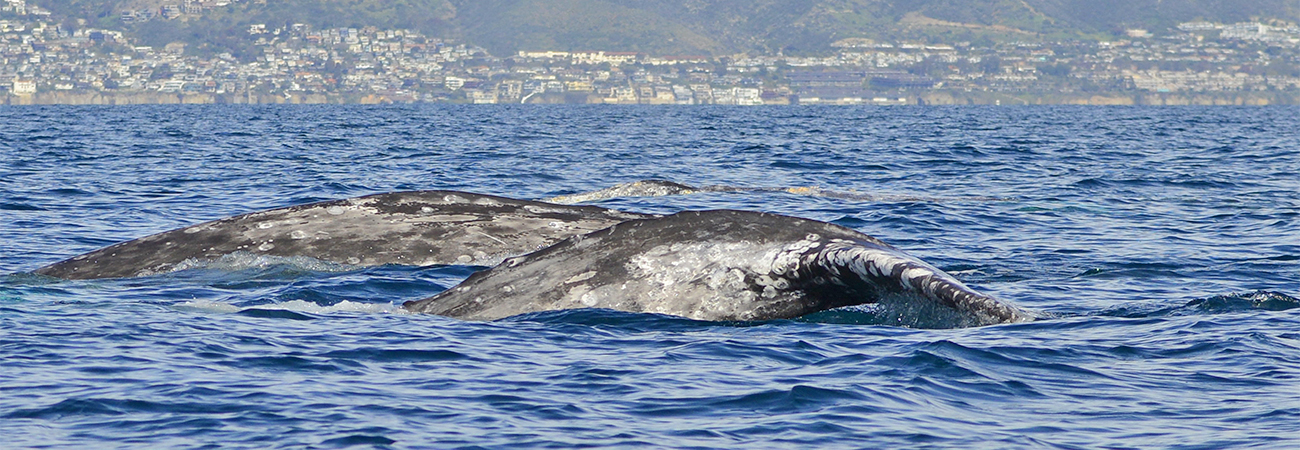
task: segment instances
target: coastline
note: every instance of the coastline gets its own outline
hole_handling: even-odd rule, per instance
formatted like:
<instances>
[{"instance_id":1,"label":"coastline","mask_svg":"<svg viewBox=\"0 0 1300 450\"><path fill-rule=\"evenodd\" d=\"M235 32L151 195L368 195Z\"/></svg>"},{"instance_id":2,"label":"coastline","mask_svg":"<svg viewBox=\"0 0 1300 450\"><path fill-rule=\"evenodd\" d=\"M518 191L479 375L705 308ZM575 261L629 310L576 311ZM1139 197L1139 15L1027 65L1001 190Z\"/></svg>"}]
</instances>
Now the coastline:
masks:
<instances>
[{"instance_id":1,"label":"coastline","mask_svg":"<svg viewBox=\"0 0 1300 450\"><path fill-rule=\"evenodd\" d=\"M1235 92L1183 92L1161 93L1139 92L1079 93L1070 94L1020 93L950 90L934 90L917 93L905 92L886 94L884 98L824 100L809 102L784 97L765 105L790 105L807 104L832 105L1072 105L1227 106L1300 105L1300 92L1270 91ZM328 94L310 93L283 95L139 92L125 93L93 91L55 91L24 95L0 94L0 105L146 105L169 104L362 104L419 103L469 103L462 101L436 102L413 101L410 95L358 94ZM561 95L536 98L528 103L565 104L614 104L596 95ZM619 104L665 104L651 101L620 101Z\"/></svg>"}]
</instances>

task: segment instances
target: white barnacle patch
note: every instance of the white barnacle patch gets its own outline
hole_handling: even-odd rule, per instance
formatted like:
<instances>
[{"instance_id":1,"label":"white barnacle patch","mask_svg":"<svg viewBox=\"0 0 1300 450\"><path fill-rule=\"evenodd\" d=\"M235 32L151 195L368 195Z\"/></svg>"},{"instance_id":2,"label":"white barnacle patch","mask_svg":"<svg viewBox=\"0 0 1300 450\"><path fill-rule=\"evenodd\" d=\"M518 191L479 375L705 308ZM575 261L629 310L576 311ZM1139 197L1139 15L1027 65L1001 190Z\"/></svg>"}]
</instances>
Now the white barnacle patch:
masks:
<instances>
[{"instance_id":1,"label":"white barnacle patch","mask_svg":"<svg viewBox=\"0 0 1300 450\"><path fill-rule=\"evenodd\" d=\"M858 262L859 267L865 267L865 273L859 272L858 271L859 275L864 275L868 274L874 277L883 277L882 271L873 263L860 259Z\"/></svg>"},{"instance_id":2,"label":"white barnacle patch","mask_svg":"<svg viewBox=\"0 0 1300 450\"><path fill-rule=\"evenodd\" d=\"M594 292L588 291L581 295L580 302L584 305L590 307L594 307L599 304L599 300Z\"/></svg>"},{"instance_id":3,"label":"white barnacle patch","mask_svg":"<svg viewBox=\"0 0 1300 450\"><path fill-rule=\"evenodd\" d=\"M563 284L571 284L585 281L590 279L594 277L597 273L596 271L589 271L574 276L566 280Z\"/></svg>"},{"instance_id":4,"label":"white barnacle patch","mask_svg":"<svg viewBox=\"0 0 1300 450\"><path fill-rule=\"evenodd\" d=\"M663 313L708 320L734 319L743 316L743 312L752 309L757 301L765 301L762 288L756 288L755 284L765 283L778 285L769 271L772 259L783 247L779 244L740 243L729 239L691 242L675 246L668 244L652 246L639 254L631 255L623 265L631 280L622 287L596 290L604 302L612 301L605 297L633 299L639 311ZM772 298L780 298L782 292L774 286L771 291Z\"/></svg>"},{"instance_id":5,"label":"white barnacle patch","mask_svg":"<svg viewBox=\"0 0 1300 450\"><path fill-rule=\"evenodd\" d=\"M184 234L193 234L198 233L204 230L205 228L200 226L196 226L194 227L190 227L183 230Z\"/></svg>"},{"instance_id":6,"label":"white barnacle patch","mask_svg":"<svg viewBox=\"0 0 1300 450\"><path fill-rule=\"evenodd\" d=\"M522 208L529 212L536 214L548 214L563 213L567 211L557 208L551 208L535 205L526 205Z\"/></svg>"},{"instance_id":7,"label":"white barnacle patch","mask_svg":"<svg viewBox=\"0 0 1300 450\"><path fill-rule=\"evenodd\" d=\"M766 253L763 258L767 261L766 267L758 267L758 272L768 272L778 277L797 273L803 255L816 248L819 244L813 239L807 239L794 242ZM820 237L815 235L808 236L820 239Z\"/></svg>"},{"instance_id":8,"label":"white barnacle patch","mask_svg":"<svg viewBox=\"0 0 1300 450\"><path fill-rule=\"evenodd\" d=\"M579 284L569 289L566 293L562 301L569 304L581 304L588 307L596 306L597 301L597 297L593 295L588 295L591 293L592 287L586 284Z\"/></svg>"},{"instance_id":9,"label":"white barnacle patch","mask_svg":"<svg viewBox=\"0 0 1300 450\"><path fill-rule=\"evenodd\" d=\"M715 270L708 272L704 279L707 286L711 289L716 291L725 290L739 290L744 288L745 273L737 269L730 270Z\"/></svg>"},{"instance_id":10,"label":"white barnacle patch","mask_svg":"<svg viewBox=\"0 0 1300 450\"><path fill-rule=\"evenodd\" d=\"M505 293L510 293L514 291L513 287L508 285L501 287L501 291Z\"/></svg>"},{"instance_id":11,"label":"white barnacle patch","mask_svg":"<svg viewBox=\"0 0 1300 450\"><path fill-rule=\"evenodd\" d=\"M473 258L469 255L461 255L457 257L457 261L461 263L468 263L473 261Z\"/></svg>"},{"instance_id":12,"label":"white barnacle patch","mask_svg":"<svg viewBox=\"0 0 1300 450\"><path fill-rule=\"evenodd\" d=\"M774 282L769 286L779 290L787 290L790 286L790 282L785 278L778 278L772 281Z\"/></svg>"},{"instance_id":13,"label":"white barnacle patch","mask_svg":"<svg viewBox=\"0 0 1300 450\"><path fill-rule=\"evenodd\" d=\"M255 226L259 229L268 229L274 227L274 224L269 222L261 222Z\"/></svg>"},{"instance_id":14,"label":"white barnacle patch","mask_svg":"<svg viewBox=\"0 0 1300 450\"><path fill-rule=\"evenodd\" d=\"M927 294L932 296L936 294L939 290L942 285L941 281L936 278L932 277L929 282L925 284L924 289Z\"/></svg>"},{"instance_id":15,"label":"white barnacle patch","mask_svg":"<svg viewBox=\"0 0 1300 450\"><path fill-rule=\"evenodd\" d=\"M865 278L871 276L878 276L874 266L864 258L860 251L846 251L838 244L833 244L828 246L827 257L827 261L835 273L840 273L839 268L846 268L851 272L861 278Z\"/></svg>"},{"instance_id":16,"label":"white barnacle patch","mask_svg":"<svg viewBox=\"0 0 1300 450\"><path fill-rule=\"evenodd\" d=\"M431 207L425 206L426 207L421 207L421 213L427 214L431 214L435 212L435 209Z\"/></svg>"},{"instance_id":17,"label":"white barnacle patch","mask_svg":"<svg viewBox=\"0 0 1300 450\"><path fill-rule=\"evenodd\" d=\"M347 258L347 263L350 264L357 265L355 264L360 264L361 262L360 258L356 257L351 257Z\"/></svg>"},{"instance_id":18,"label":"white barnacle patch","mask_svg":"<svg viewBox=\"0 0 1300 450\"><path fill-rule=\"evenodd\" d=\"M913 260L891 252L881 251L868 251L865 255L869 262L874 266L881 276L893 276L896 268L905 265Z\"/></svg>"},{"instance_id":19,"label":"white barnacle patch","mask_svg":"<svg viewBox=\"0 0 1300 450\"><path fill-rule=\"evenodd\" d=\"M327 208L326 212L331 215L342 215L345 211L343 207L336 205L334 205Z\"/></svg>"},{"instance_id":20,"label":"white barnacle patch","mask_svg":"<svg viewBox=\"0 0 1300 450\"><path fill-rule=\"evenodd\" d=\"M831 271L837 274L841 273L840 270L846 270L863 279L882 277L882 271L877 265L877 261L873 260L873 255L881 250L868 248L850 242L837 240L826 246L822 254Z\"/></svg>"},{"instance_id":21,"label":"white barnacle patch","mask_svg":"<svg viewBox=\"0 0 1300 450\"><path fill-rule=\"evenodd\" d=\"M934 273L919 267L910 267L902 271L900 280L906 289L910 290L914 289L914 284L915 280Z\"/></svg>"},{"instance_id":22,"label":"white barnacle patch","mask_svg":"<svg viewBox=\"0 0 1300 450\"><path fill-rule=\"evenodd\" d=\"M304 239L308 238L308 234L301 230L293 230L290 234L290 238L297 240Z\"/></svg>"},{"instance_id":23,"label":"white barnacle patch","mask_svg":"<svg viewBox=\"0 0 1300 450\"><path fill-rule=\"evenodd\" d=\"M450 204L462 203L466 203L468 200L462 197L454 195L447 195L443 197L443 201Z\"/></svg>"},{"instance_id":24,"label":"white barnacle patch","mask_svg":"<svg viewBox=\"0 0 1300 450\"><path fill-rule=\"evenodd\" d=\"M959 282L926 263L899 251L887 248L880 248L875 246L849 243L835 243L827 248L824 254L828 263L834 266L845 267L861 277L893 279L891 284L906 291L918 291L925 296L933 298L946 286L953 285L966 290Z\"/></svg>"},{"instance_id":25,"label":"white barnacle patch","mask_svg":"<svg viewBox=\"0 0 1300 450\"><path fill-rule=\"evenodd\" d=\"M275 247L273 243L269 242L264 242L266 243L261 244L257 249L264 252L272 249Z\"/></svg>"}]
</instances>

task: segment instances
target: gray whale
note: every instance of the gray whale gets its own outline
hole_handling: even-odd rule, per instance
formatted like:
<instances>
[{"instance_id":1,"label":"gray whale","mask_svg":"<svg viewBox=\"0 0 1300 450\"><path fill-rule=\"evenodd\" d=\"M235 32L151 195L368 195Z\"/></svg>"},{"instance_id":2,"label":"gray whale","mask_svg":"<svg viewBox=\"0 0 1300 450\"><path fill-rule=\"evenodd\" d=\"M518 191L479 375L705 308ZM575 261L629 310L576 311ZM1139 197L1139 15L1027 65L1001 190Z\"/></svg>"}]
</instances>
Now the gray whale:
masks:
<instances>
[{"instance_id":1,"label":"gray whale","mask_svg":"<svg viewBox=\"0 0 1300 450\"><path fill-rule=\"evenodd\" d=\"M475 273L461 284L431 298L403 304L410 311L474 320L491 320L532 312L581 308L599 308L673 315L702 320L743 321L791 318L838 307L887 301L921 302L945 307L964 315L966 326L1033 320L1033 315L969 288L947 274L873 237L834 224L773 214L727 210L683 212L664 217L626 221L590 234L575 236L543 250L507 260L491 269Z\"/></svg>"},{"instance_id":2,"label":"gray whale","mask_svg":"<svg viewBox=\"0 0 1300 450\"><path fill-rule=\"evenodd\" d=\"M73 279L143 276L184 268L187 261L211 260L240 252L281 257L306 257L349 265L497 265L432 298L405 303L406 310L473 320L490 320L531 312L580 308L603 308L674 315L701 320L764 320L796 317L838 307L871 303L903 304L909 309L937 308L958 314L958 325L978 325L1031 320L1033 315L973 290L928 264L865 234L829 223L772 214L725 210L684 212L664 217L631 213L590 206L570 206L453 191L416 191L388 193L260 211L208 222L116 244L37 269L37 274ZM649 182L630 186L623 195L690 192L689 186Z\"/></svg>"},{"instance_id":3,"label":"gray whale","mask_svg":"<svg viewBox=\"0 0 1300 450\"><path fill-rule=\"evenodd\" d=\"M111 278L141 276L169 272L185 261L210 260L238 252L285 257L303 256L342 264L369 266L390 264L409 265L494 265L504 259L544 248L571 236L588 233L626 220L652 217L591 206L570 206L453 191L432 190L388 193L260 211L212 221L116 244L34 270L36 274L69 279Z\"/></svg>"}]
</instances>

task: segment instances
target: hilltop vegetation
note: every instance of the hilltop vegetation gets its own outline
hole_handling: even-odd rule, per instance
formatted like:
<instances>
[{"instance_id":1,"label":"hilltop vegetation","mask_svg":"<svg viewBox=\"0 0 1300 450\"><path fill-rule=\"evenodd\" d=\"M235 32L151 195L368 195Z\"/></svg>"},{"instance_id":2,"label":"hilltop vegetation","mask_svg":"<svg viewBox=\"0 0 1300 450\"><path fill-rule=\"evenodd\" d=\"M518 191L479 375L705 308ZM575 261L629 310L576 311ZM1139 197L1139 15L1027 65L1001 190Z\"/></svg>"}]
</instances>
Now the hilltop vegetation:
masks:
<instances>
[{"instance_id":1,"label":"hilltop vegetation","mask_svg":"<svg viewBox=\"0 0 1300 450\"><path fill-rule=\"evenodd\" d=\"M119 19L122 10L150 8L183 0L33 0L69 20L83 18L88 26L126 30L147 44L159 45L175 41L189 42L194 49L241 51L240 37L251 24L305 23L319 28L375 26L382 29L413 29L429 36L462 39L502 56L521 50L611 50L640 51L663 55L758 53L812 54L829 51L830 44L844 38L938 42L994 40L1033 40L1090 37L1107 38L1130 28L1145 28L1159 32L1179 22L1194 20L1233 22L1255 19L1300 20L1300 0L915 0L906 2L883 0L235 0L230 4L178 19L126 24Z\"/></svg>"}]
</instances>

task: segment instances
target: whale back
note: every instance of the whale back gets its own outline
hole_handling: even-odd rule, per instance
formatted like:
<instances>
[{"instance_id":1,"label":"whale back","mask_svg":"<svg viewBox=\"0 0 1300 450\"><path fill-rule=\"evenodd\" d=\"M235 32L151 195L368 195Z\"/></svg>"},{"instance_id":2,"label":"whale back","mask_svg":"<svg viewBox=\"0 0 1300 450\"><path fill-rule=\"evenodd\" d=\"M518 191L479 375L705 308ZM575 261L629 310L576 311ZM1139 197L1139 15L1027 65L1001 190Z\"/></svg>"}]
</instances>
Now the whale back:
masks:
<instances>
[{"instance_id":1,"label":"whale back","mask_svg":"<svg viewBox=\"0 0 1300 450\"><path fill-rule=\"evenodd\" d=\"M652 217L589 206L569 206L462 192L433 190L388 193L260 211L208 222L117 244L37 269L34 273L69 279L129 277L169 272L185 261L208 260L240 252L279 257L308 257L330 262L360 266L393 264L410 265L438 265L451 264L491 266L506 258L534 251L575 235L592 232L625 220Z\"/></svg>"},{"instance_id":2,"label":"whale back","mask_svg":"<svg viewBox=\"0 0 1300 450\"><path fill-rule=\"evenodd\" d=\"M870 236L829 223L772 214L728 210L684 212L660 218L627 221L586 235L575 236L541 251L509 259L489 270L478 272L459 285L436 296L404 305L408 310L467 319L491 320L529 312L581 308L605 308L625 311L667 314L702 320L761 320L791 318L843 306L872 303L889 298L928 303L972 313L980 324L1026 320L1030 318L1017 309L970 289L941 271Z\"/></svg>"}]
</instances>

